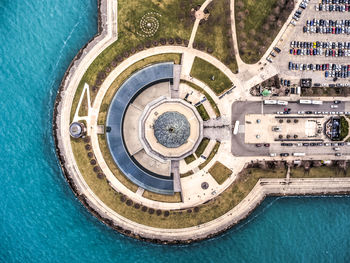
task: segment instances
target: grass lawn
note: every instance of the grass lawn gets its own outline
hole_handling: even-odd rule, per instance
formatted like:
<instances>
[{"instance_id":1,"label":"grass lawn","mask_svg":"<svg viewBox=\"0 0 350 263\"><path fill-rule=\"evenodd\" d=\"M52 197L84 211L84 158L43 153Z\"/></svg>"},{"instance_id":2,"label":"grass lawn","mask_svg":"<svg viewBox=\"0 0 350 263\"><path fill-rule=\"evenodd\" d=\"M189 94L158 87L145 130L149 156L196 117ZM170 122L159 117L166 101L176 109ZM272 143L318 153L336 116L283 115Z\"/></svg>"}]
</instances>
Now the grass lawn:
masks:
<instances>
[{"instance_id":1,"label":"grass lawn","mask_svg":"<svg viewBox=\"0 0 350 263\"><path fill-rule=\"evenodd\" d=\"M87 93L85 93L82 101L81 104L78 114L80 115L78 116L87 116L88 114L88 106Z\"/></svg>"},{"instance_id":2,"label":"grass lawn","mask_svg":"<svg viewBox=\"0 0 350 263\"><path fill-rule=\"evenodd\" d=\"M118 0L118 40L113 43L100 54L89 67L80 81L76 94L80 94L83 87L84 83L89 83L91 96L93 101L95 94L90 88L96 83L98 73L102 72L106 73L106 69L111 67L111 61L117 61L117 56L123 56L124 53L136 49L141 45L142 49L146 44L155 40L159 42L160 38L170 39L180 38L183 40L189 40L194 22L192 20L190 9L202 4L205 0L135 0L131 1L127 0ZM159 21L159 28L153 36L147 37L141 35L140 22L143 16L150 12L154 12L153 16Z\"/></svg>"},{"instance_id":3,"label":"grass lawn","mask_svg":"<svg viewBox=\"0 0 350 263\"><path fill-rule=\"evenodd\" d=\"M205 46L213 51L212 54L225 64L230 68L232 72L236 73L238 68L234 53L233 46L231 27L230 18L229 1L223 0L213 0L207 7L210 13L209 17L207 21L203 20L199 26L196 34L195 41L199 45Z\"/></svg>"},{"instance_id":4,"label":"grass lawn","mask_svg":"<svg viewBox=\"0 0 350 263\"><path fill-rule=\"evenodd\" d=\"M194 174L195 173L191 170L185 173L181 174L180 175L181 178L189 176Z\"/></svg>"},{"instance_id":5,"label":"grass lawn","mask_svg":"<svg viewBox=\"0 0 350 263\"><path fill-rule=\"evenodd\" d=\"M188 164L196 160L196 157L192 154L188 156L184 159L186 163L187 164Z\"/></svg>"},{"instance_id":6,"label":"grass lawn","mask_svg":"<svg viewBox=\"0 0 350 263\"><path fill-rule=\"evenodd\" d=\"M261 0L257 1L247 0L235 0L235 17L237 37L241 59L246 63L253 64L259 61L259 60L273 41L288 17L294 6L293 0Z\"/></svg>"},{"instance_id":7,"label":"grass lawn","mask_svg":"<svg viewBox=\"0 0 350 263\"><path fill-rule=\"evenodd\" d=\"M208 157L203 163L199 165L199 168L200 170L204 168L214 157L218 150L220 146L220 142L216 142L216 143Z\"/></svg>"},{"instance_id":8,"label":"grass lawn","mask_svg":"<svg viewBox=\"0 0 350 263\"><path fill-rule=\"evenodd\" d=\"M337 96L348 97L350 94L350 88L348 87L314 87L310 88L302 88L301 91L301 96L316 96L320 97L325 96Z\"/></svg>"},{"instance_id":9,"label":"grass lawn","mask_svg":"<svg viewBox=\"0 0 350 263\"><path fill-rule=\"evenodd\" d=\"M349 124L347 119L343 116L341 116L340 119L340 133L339 140L341 141L343 140L348 136L349 132Z\"/></svg>"},{"instance_id":10,"label":"grass lawn","mask_svg":"<svg viewBox=\"0 0 350 263\"><path fill-rule=\"evenodd\" d=\"M232 83L228 77L222 72L217 68L211 64L197 57L196 57L193 64L190 75L200 80L206 84L218 95L222 93L226 90L232 87ZM212 76L214 76L214 80L212 80Z\"/></svg>"},{"instance_id":11,"label":"grass lawn","mask_svg":"<svg viewBox=\"0 0 350 263\"><path fill-rule=\"evenodd\" d=\"M198 158L202 155L210 141L211 140L207 138L203 138L195 152L195 154L197 157Z\"/></svg>"},{"instance_id":12,"label":"grass lawn","mask_svg":"<svg viewBox=\"0 0 350 263\"><path fill-rule=\"evenodd\" d=\"M208 113L203 105L204 104L200 104L200 105L196 107L197 110L201 117L203 121L206 121L210 119L210 117Z\"/></svg>"},{"instance_id":13,"label":"grass lawn","mask_svg":"<svg viewBox=\"0 0 350 263\"><path fill-rule=\"evenodd\" d=\"M143 194L143 198L144 197L151 200L162 202L166 202L170 203L181 202L181 197L180 193L174 193L174 195L164 195L155 193L145 190Z\"/></svg>"},{"instance_id":14,"label":"grass lawn","mask_svg":"<svg viewBox=\"0 0 350 263\"><path fill-rule=\"evenodd\" d=\"M219 162L215 162L215 163L208 171L217 182L219 185L223 184L226 180L232 173L232 171L224 165Z\"/></svg>"},{"instance_id":15,"label":"grass lawn","mask_svg":"<svg viewBox=\"0 0 350 263\"><path fill-rule=\"evenodd\" d=\"M290 174L291 178L319 178L346 177L350 176L350 171L348 168L345 172L344 170L337 167L331 166L321 166L319 167L312 167L309 171L305 171L305 169L301 167L291 169L291 173Z\"/></svg>"},{"instance_id":16,"label":"grass lawn","mask_svg":"<svg viewBox=\"0 0 350 263\"><path fill-rule=\"evenodd\" d=\"M88 83L94 83L97 73L105 68L117 55L121 55L125 51L129 51L139 45L151 40L158 40L161 38L178 37L189 40L192 30L193 24L190 12L193 7L204 2L203 0L135 0L131 1L127 0L118 0L118 40L110 46L98 56L89 68L85 76L84 76ZM151 37L145 37L138 35L142 32L139 25L141 18L149 12L154 12L158 15L151 15L159 21L159 27L157 32Z\"/></svg>"},{"instance_id":17,"label":"grass lawn","mask_svg":"<svg viewBox=\"0 0 350 263\"><path fill-rule=\"evenodd\" d=\"M198 86L190 82L184 81L186 80L181 80L182 83L186 83L188 85L192 88L198 91L203 94L207 99L212 107L217 117L221 116L219 109L212 97L204 90Z\"/></svg>"},{"instance_id":18,"label":"grass lawn","mask_svg":"<svg viewBox=\"0 0 350 263\"><path fill-rule=\"evenodd\" d=\"M121 215L135 222L149 226L163 228L177 228L190 227L210 221L222 215L227 212L239 203L251 190L257 182L259 178L283 178L285 175L285 170L269 170L249 169L245 170L239 175L237 180L220 195L207 203L199 206L199 212L187 213L179 210L171 211L168 217L165 217L162 210L162 215L158 216L154 213L143 212L133 206L128 206L121 199L122 195L111 188L105 179L98 179L91 166L84 147L85 145L81 139L77 140L71 140L72 147L77 164L86 182L94 193L99 197L99 199L112 209Z\"/></svg>"}]
</instances>

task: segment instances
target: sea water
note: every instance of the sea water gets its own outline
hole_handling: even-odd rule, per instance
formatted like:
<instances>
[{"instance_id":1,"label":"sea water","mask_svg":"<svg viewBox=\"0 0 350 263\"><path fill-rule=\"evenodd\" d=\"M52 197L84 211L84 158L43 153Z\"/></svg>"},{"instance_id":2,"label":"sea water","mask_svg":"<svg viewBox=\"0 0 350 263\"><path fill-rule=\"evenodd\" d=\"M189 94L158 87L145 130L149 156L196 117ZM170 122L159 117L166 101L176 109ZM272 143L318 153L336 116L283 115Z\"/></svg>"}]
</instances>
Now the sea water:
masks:
<instances>
[{"instance_id":1,"label":"sea water","mask_svg":"<svg viewBox=\"0 0 350 263\"><path fill-rule=\"evenodd\" d=\"M97 5L95 0L0 0L0 258L0 262L194 262L350 262L350 197L269 198L245 221L219 237L210 240L183 246L161 246L138 241L121 235L105 226L95 218L77 201L61 173L55 154L51 129L53 105L60 81L67 67L77 52L97 32Z\"/></svg>"}]
</instances>

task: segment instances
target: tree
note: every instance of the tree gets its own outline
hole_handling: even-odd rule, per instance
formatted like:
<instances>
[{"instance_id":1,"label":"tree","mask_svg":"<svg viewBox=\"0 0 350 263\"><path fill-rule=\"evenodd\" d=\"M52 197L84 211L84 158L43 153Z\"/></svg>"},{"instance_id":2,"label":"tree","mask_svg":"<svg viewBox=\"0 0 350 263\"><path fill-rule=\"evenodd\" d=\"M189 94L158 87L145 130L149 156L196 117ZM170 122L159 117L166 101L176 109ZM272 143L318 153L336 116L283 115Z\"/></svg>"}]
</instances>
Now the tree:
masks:
<instances>
[{"instance_id":1,"label":"tree","mask_svg":"<svg viewBox=\"0 0 350 263\"><path fill-rule=\"evenodd\" d=\"M269 31L270 27L268 23L265 23L263 26L263 30L265 31Z\"/></svg>"}]
</instances>

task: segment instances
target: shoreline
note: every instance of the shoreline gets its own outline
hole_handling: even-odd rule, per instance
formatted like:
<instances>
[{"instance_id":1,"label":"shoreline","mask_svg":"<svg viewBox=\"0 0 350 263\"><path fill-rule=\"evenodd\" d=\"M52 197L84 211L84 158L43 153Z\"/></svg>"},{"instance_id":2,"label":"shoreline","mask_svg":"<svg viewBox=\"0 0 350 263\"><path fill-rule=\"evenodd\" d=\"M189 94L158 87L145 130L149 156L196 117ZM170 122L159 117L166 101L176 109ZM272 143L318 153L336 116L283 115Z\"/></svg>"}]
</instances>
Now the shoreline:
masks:
<instances>
[{"instance_id":1,"label":"shoreline","mask_svg":"<svg viewBox=\"0 0 350 263\"><path fill-rule=\"evenodd\" d=\"M76 69L80 64L84 57L100 40L104 38L107 33L106 15L102 13L107 11L107 0L97 0L98 8L98 33L82 47L72 61L66 71L59 86L56 97L53 112L53 127L52 125L56 153L64 176L69 185L80 202L97 218L103 223L124 235L140 240L160 244L187 244L215 237L232 228L247 218L264 201L267 196L304 196L339 195L350 194L350 179L346 178L345 190L338 190L329 188L328 190L320 189L314 192L304 193L296 187L289 189L286 179L273 180L267 179L260 179L249 194L235 207L230 211L214 220L195 227L168 230L175 232L177 230L197 229L203 232L196 235L192 234L193 238L188 238L182 233L183 239L180 238L181 233L176 237L159 232L158 238L154 238L149 232L143 231L143 229L135 229L130 225L131 230L121 226L117 221L105 215L101 209L91 202L87 196L79 188L72 166L67 168L67 164L70 166L60 147L61 143L60 132L60 109L68 84ZM236 212L236 218L231 216L239 206L243 206L246 205L246 209ZM218 219L222 220L218 226L213 228L211 224ZM304 182L308 179L292 179L287 182ZM334 182L334 180L330 179L326 182Z\"/></svg>"}]
</instances>

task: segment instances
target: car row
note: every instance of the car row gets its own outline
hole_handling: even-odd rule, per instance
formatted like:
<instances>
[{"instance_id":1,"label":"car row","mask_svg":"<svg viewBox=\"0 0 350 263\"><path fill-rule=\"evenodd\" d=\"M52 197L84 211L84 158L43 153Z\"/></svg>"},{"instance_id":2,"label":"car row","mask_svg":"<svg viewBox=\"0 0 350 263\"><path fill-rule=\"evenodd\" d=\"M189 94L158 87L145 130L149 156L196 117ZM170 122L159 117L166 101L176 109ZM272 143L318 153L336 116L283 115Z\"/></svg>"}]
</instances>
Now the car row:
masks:
<instances>
[{"instance_id":1,"label":"car row","mask_svg":"<svg viewBox=\"0 0 350 263\"><path fill-rule=\"evenodd\" d=\"M342 70L337 70L325 71L325 76L326 78L330 77L336 80L338 78L346 78L350 77L350 71L347 70L345 65L345 68L340 69Z\"/></svg>"},{"instance_id":2,"label":"car row","mask_svg":"<svg viewBox=\"0 0 350 263\"><path fill-rule=\"evenodd\" d=\"M291 41L290 43L290 47L293 48L306 48L310 49L311 48L315 49L315 48L334 49L350 49L350 42L325 42L317 41L313 42L301 41Z\"/></svg>"},{"instance_id":3,"label":"car row","mask_svg":"<svg viewBox=\"0 0 350 263\"><path fill-rule=\"evenodd\" d=\"M316 11L335 12L350 12L350 5L348 4L318 4L320 5L316 5L315 8Z\"/></svg>"},{"instance_id":4,"label":"car row","mask_svg":"<svg viewBox=\"0 0 350 263\"><path fill-rule=\"evenodd\" d=\"M298 21L301 16L303 9L307 9L305 8L307 7L310 0L302 0L302 1L299 5L299 9L297 10L296 11L293 16L292 21L291 19L290 24L294 25L295 26L297 21Z\"/></svg>"},{"instance_id":5,"label":"car row","mask_svg":"<svg viewBox=\"0 0 350 263\"><path fill-rule=\"evenodd\" d=\"M306 147L311 146L328 146L326 147L333 146L337 147L340 146L350 146L350 142L345 142L347 143L341 142L336 143L334 142L325 142L327 143L319 142L306 142L302 143L300 142L298 143L281 143L281 146L285 146L289 147L294 146L300 147L302 146Z\"/></svg>"},{"instance_id":6,"label":"car row","mask_svg":"<svg viewBox=\"0 0 350 263\"><path fill-rule=\"evenodd\" d=\"M321 0L320 3L321 4L350 4L350 0Z\"/></svg>"},{"instance_id":7,"label":"car row","mask_svg":"<svg viewBox=\"0 0 350 263\"><path fill-rule=\"evenodd\" d=\"M331 111L327 112L329 111L298 111L297 114L300 115L306 115L304 114L312 115L310 114L317 115L349 115L350 113L350 112L345 112ZM287 114L291 114L291 111L284 111L282 112L276 112L276 114L280 115Z\"/></svg>"},{"instance_id":8,"label":"car row","mask_svg":"<svg viewBox=\"0 0 350 263\"><path fill-rule=\"evenodd\" d=\"M281 78L280 80L280 84L283 86L285 86L290 87L291 83L291 81L286 79Z\"/></svg>"},{"instance_id":9,"label":"car row","mask_svg":"<svg viewBox=\"0 0 350 263\"><path fill-rule=\"evenodd\" d=\"M292 48L288 51L291 55L312 56L322 56L324 55L326 57L346 57L350 56L350 50L346 49L348 50L339 49L337 50L333 49L313 48L301 48L295 49L297 48Z\"/></svg>"},{"instance_id":10,"label":"car row","mask_svg":"<svg viewBox=\"0 0 350 263\"><path fill-rule=\"evenodd\" d=\"M335 27L350 26L350 20L348 19L337 20L325 19L315 19L314 17L314 19L306 21L306 26L324 26Z\"/></svg>"},{"instance_id":11,"label":"car row","mask_svg":"<svg viewBox=\"0 0 350 263\"><path fill-rule=\"evenodd\" d=\"M350 27L348 26L306 26L303 28L303 32L306 33L328 34L345 34L349 35L350 33Z\"/></svg>"},{"instance_id":12,"label":"car row","mask_svg":"<svg viewBox=\"0 0 350 263\"><path fill-rule=\"evenodd\" d=\"M344 65L331 63L323 64L309 64L297 63L289 62L288 65L288 69L291 70L299 70L303 71L307 70L320 71L326 71L337 72L350 73L350 65Z\"/></svg>"},{"instance_id":13,"label":"car row","mask_svg":"<svg viewBox=\"0 0 350 263\"><path fill-rule=\"evenodd\" d=\"M270 147L270 144L267 143L263 144L259 144L259 143L254 146L259 147L265 146L266 147Z\"/></svg>"}]
</instances>

